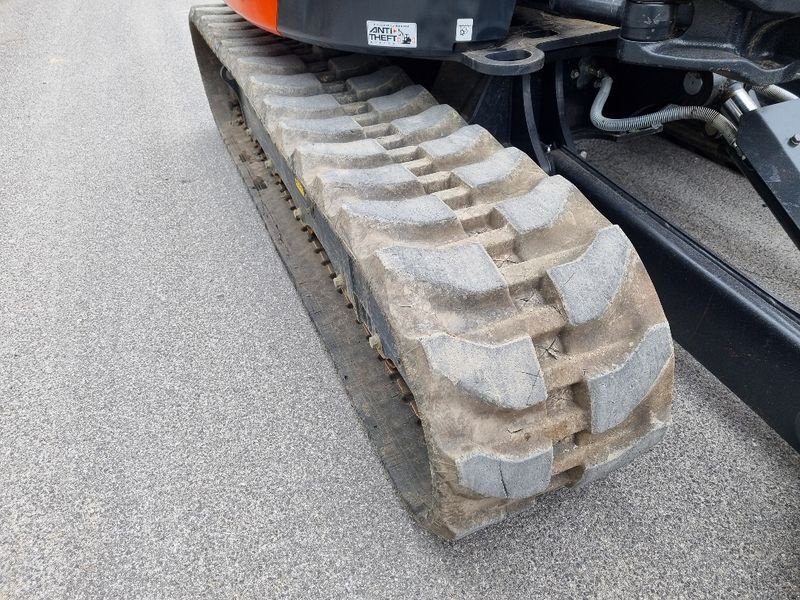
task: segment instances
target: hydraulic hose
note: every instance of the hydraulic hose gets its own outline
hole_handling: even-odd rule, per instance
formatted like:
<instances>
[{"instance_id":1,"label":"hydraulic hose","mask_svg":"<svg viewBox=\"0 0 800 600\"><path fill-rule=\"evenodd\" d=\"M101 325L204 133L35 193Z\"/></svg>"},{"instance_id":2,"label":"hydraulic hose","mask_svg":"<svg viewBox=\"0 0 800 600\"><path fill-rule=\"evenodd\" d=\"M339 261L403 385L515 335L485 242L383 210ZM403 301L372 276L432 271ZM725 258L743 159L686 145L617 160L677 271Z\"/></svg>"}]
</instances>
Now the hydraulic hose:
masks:
<instances>
[{"instance_id":1,"label":"hydraulic hose","mask_svg":"<svg viewBox=\"0 0 800 600\"><path fill-rule=\"evenodd\" d=\"M603 115L603 110L610 94L613 83L613 79L606 74L602 79L600 88L591 108L590 117L593 124L601 130L616 132L623 132L647 129L669 122L689 119L703 121L721 134L728 143L735 144L736 136L736 128L731 121L716 110L703 106L691 106L669 105L660 111L628 118L608 118Z\"/></svg>"},{"instance_id":2,"label":"hydraulic hose","mask_svg":"<svg viewBox=\"0 0 800 600\"><path fill-rule=\"evenodd\" d=\"M754 87L755 90L767 98L776 102L781 102L786 101L797 100L799 97L793 93L783 88L776 85L769 85L767 86L758 86Z\"/></svg>"}]
</instances>

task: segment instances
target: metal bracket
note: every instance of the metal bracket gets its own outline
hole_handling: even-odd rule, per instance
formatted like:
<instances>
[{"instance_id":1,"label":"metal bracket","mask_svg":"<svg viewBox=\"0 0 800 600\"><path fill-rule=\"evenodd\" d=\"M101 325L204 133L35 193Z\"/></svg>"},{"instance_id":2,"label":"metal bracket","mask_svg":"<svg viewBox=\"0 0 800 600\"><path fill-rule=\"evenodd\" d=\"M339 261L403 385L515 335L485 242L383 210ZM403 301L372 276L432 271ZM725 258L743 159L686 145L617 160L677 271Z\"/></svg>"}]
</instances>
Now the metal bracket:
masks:
<instances>
[{"instance_id":1,"label":"metal bracket","mask_svg":"<svg viewBox=\"0 0 800 600\"><path fill-rule=\"evenodd\" d=\"M768 106L744 113L739 124L737 143L745 157L745 161L739 160L742 170L760 193L765 202L794 242L800 249L800 99Z\"/></svg>"},{"instance_id":2,"label":"metal bracket","mask_svg":"<svg viewBox=\"0 0 800 600\"><path fill-rule=\"evenodd\" d=\"M738 79L764 85L784 82L796 78L800 73L800 47L796 42L800 27L798 3L786 0L698 0L688 3L671 0L629 0L626 5L618 48L618 57L622 62L694 70L712 71Z\"/></svg>"},{"instance_id":3,"label":"metal bracket","mask_svg":"<svg viewBox=\"0 0 800 600\"><path fill-rule=\"evenodd\" d=\"M501 76L515 76L529 74L540 70L545 62L545 52L581 45L616 39L618 30L616 27L585 20L561 17L530 8L518 8L515 15L525 25L512 27L511 34L501 43L485 48L466 51L453 55L453 59L482 74Z\"/></svg>"}]
</instances>

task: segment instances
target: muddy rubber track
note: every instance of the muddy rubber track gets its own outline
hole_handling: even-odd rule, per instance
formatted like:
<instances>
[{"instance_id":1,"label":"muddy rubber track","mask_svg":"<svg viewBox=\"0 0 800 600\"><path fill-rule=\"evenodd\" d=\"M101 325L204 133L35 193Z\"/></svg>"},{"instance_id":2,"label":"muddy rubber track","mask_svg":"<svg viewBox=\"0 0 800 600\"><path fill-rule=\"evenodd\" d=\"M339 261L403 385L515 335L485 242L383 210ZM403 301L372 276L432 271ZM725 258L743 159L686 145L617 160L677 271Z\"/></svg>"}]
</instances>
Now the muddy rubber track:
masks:
<instances>
[{"instance_id":1,"label":"muddy rubber track","mask_svg":"<svg viewBox=\"0 0 800 600\"><path fill-rule=\"evenodd\" d=\"M455 110L439 103L396 66L380 58L323 51L255 29L223 6L193 8L190 18L198 54L212 108L221 101L211 78L211 52L235 80L246 121L291 195L290 204L304 231L271 227L282 236L308 236L331 271L331 278L369 332L369 342L413 394L412 406L421 423L428 456L421 462L419 436L402 430L415 420L353 402L361 417L388 432L378 449L391 477L417 517L434 532L449 538L461 537L529 506L534 496L566 486L584 485L626 464L660 440L669 424L674 356L669 328L645 269L623 232L603 218L568 180L546 176L528 156L514 148L504 148L484 129L466 124Z\"/></svg>"}]
</instances>

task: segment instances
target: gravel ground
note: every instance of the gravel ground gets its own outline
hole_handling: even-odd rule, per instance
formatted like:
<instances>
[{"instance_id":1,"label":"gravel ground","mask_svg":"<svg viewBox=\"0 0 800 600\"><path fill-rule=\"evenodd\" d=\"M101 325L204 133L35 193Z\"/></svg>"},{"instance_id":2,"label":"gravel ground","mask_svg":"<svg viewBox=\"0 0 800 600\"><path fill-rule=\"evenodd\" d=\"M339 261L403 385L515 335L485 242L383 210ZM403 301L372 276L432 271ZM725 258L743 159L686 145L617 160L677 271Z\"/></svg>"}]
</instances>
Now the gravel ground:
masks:
<instances>
[{"instance_id":1,"label":"gravel ground","mask_svg":"<svg viewBox=\"0 0 800 600\"><path fill-rule=\"evenodd\" d=\"M456 544L443 543L417 528L395 496L212 123L193 60L186 22L190 1L0 0L0 122L4 150L0 155L0 598L382 597L452 598L585 597L799 597L800 577L800 458L749 410L683 351L678 352L674 428L662 444L637 464L581 491L563 491L543 500L531 512ZM679 199L692 179L668 181Z\"/></svg>"}]
</instances>

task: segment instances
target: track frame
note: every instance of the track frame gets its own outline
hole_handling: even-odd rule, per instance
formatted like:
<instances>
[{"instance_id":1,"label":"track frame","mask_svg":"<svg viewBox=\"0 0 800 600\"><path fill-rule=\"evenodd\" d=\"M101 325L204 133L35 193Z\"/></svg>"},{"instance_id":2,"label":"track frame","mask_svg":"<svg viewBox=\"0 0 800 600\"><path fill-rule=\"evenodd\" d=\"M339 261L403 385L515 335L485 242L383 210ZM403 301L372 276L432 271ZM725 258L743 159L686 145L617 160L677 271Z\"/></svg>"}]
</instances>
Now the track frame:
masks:
<instances>
[{"instance_id":1,"label":"track frame","mask_svg":"<svg viewBox=\"0 0 800 600\"><path fill-rule=\"evenodd\" d=\"M539 72L520 78L524 84L507 104L508 117L517 119L512 136L526 135L527 143L511 138L548 172L560 174L573 181L606 218L620 225L633 242L652 278L672 327L673 337L723 383L747 404L796 450L800 451L800 315L677 226L648 208L639 200L581 157L575 144L576 139L611 137L588 124L588 114L593 92L591 87L582 92L568 87L567 82L573 78L580 61L594 55L631 78L653 77L652 70L615 62L611 46L590 44L549 53L545 67ZM675 94L683 73L677 71L677 76L655 85L649 94L666 99ZM494 113L493 120L503 123L503 115ZM800 179L793 186L800 187Z\"/></svg>"},{"instance_id":2,"label":"track frame","mask_svg":"<svg viewBox=\"0 0 800 600\"><path fill-rule=\"evenodd\" d=\"M631 134L609 134L592 127L588 115L596 90L587 74L589 65L611 71L628 93L617 95L610 110L621 117L677 101L689 104L707 102L714 89L712 73L701 73L704 92L687 99L683 83L686 71L627 64L616 59L616 40L599 41L591 36L573 38L571 46L545 47L541 70L513 77L492 76L464 73L459 77L448 74L449 79L470 81L476 92L461 105L471 120L484 126L505 143L512 144L528 153L548 174L560 174L575 183L606 218L620 225L634 244L654 282L676 340L761 417L794 448L800 452L800 315L729 263L650 208L581 157L575 140L594 138L609 139L664 133L675 136L675 127ZM769 106L745 115L738 134L746 142L747 156L740 155L705 135L701 127L685 126L680 142L702 155L741 169L797 245L796 191L800 186L800 170L797 165L800 148L788 141L800 100ZM760 172L771 172L777 160L783 174L779 183L768 183ZM764 115L780 114L765 124Z\"/></svg>"},{"instance_id":3,"label":"track frame","mask_svg":"<svg viewBox=\"0 0 800 600\"><path fill-rule=\"evenodd\" d=\"M673 337L724 384L746 403L795 449L800 451L800 316L708 249L650 209L568 148L560 148L549 153L557 172L572 180L604 215L620 225L632 241L651 275L672 328Z\"/></svg>"}]
</instances>

